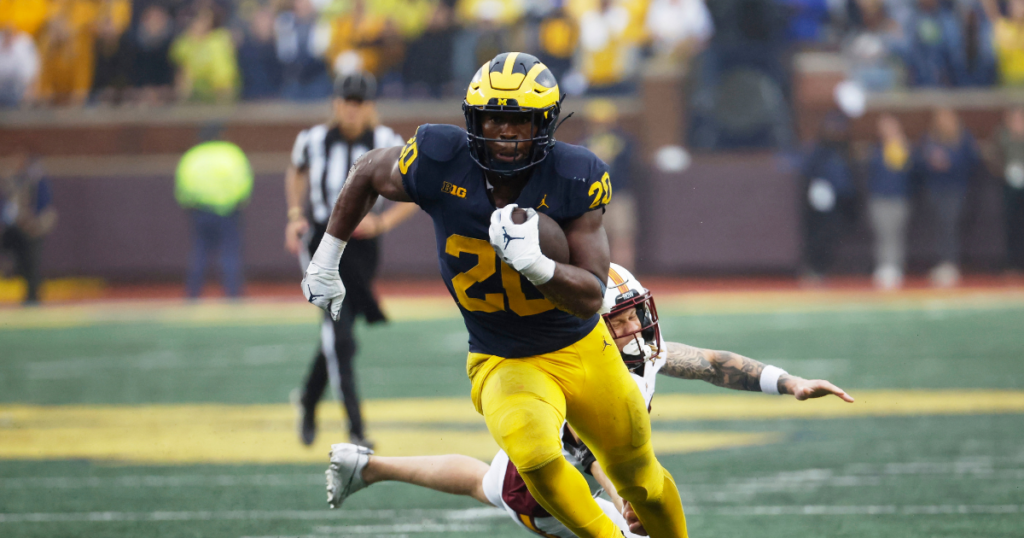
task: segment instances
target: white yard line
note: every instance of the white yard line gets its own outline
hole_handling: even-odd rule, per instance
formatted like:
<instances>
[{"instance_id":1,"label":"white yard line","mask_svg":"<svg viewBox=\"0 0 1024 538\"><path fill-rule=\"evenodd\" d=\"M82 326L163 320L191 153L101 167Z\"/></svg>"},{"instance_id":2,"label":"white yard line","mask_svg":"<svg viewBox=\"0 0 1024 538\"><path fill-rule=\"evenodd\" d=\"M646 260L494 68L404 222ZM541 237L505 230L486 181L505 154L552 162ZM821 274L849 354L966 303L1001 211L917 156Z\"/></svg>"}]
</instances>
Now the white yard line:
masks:
<instances>
[{"instance_id":1,"label":"white yard line","mask_svg":"<svg viewBox=\"0 0 1024 538\"><path fill-rule=\"evenodd\" d=\"M165 488L188 487L291 487L324 486L324 478L322 474L267 474L265 475L181 475L177 476L153 475L110 477L25 477L0 479L0 490L9 489L28 489L32 488L53 489L110 488L116 487L125 488L141 488L152 487Z\"/></svg>"},{"instance_id":2,"label":"white yard line","mask_svg":"<svg viewBox=\"0 0 1024 538\"><path fill-rule=\"evenodd\" d=\"M360 534L420 532L477 532L487 530L486 526L460 522L466 519L467 510L433 510L411 509L407 510L356 510L352 511L300 510L265 511L198 511L39 513L14 513L0 514L0 523L134 522L254 520L374 520L419 519L419 522L395 523L388 525L357 525L341 527L317 527L332 532L336 530ZM757 505L734 507L705 507L690 505L685 509L691 514L746 517L757 516L879 515L912 516L968 515L975 514L1000 515L1024 513L1024 505L888 505ZM495 509L473 509L472 519L503 519L508 517L504 511ZM438 520L457 521L454 523L438 523Z\"/></svg>"}]
</instances>

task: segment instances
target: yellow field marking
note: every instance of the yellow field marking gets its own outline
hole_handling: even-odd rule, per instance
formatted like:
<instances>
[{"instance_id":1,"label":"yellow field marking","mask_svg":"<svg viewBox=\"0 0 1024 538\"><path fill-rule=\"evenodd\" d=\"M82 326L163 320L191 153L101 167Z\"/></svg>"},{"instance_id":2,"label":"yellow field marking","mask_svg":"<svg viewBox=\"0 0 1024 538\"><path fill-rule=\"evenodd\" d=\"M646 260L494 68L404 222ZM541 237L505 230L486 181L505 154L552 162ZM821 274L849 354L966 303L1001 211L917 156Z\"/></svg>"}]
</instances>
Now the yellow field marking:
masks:
<instances>
[{"instance_id":1,"label":"yellow field marking","mask_svg":"<svg viewBox=\"0 0 1024 538\"><path fill-rule=\"evenodd\" d=\"M652 403L652 421L776 419L817 419L895 416L1002 414L1024 414L1024 391L955 390L941 391L893 390L888 391L850 391L857 401L850 404L833 397L800 402L791 397L772 397L755 394L726 394L704 395L680 394L657 394Z\"/></svg>"},{"instance_id":2,"label":"yellow field marking","mask_svg":"<svg viewBox=\"0 0 1024 538\"><path fill-rule=\"evenodd\" d=\"M300 447L294 428L294 410L287 404L248 405L194 404L186 405L102 406L56 406L0 405L0 459L89 459L143 463L286 463L323 462L331 444L346 439L338 420L324 420L317 443L311 448ZM798 403L793 398L758 395L708 395L660 394L654 399L652 421L779 419L813 419L885 416L1024 413L1024 391L853 391L859 401L850 405L833 398ZM498 449L467 398L372 400L364 405L371 436L377 440L381 455L422 455L461 453L487 460ZM659 453L667 454L778 442L776 433L655 431L654 444ZM337 417L336 403L324 402L320 417Z\"/></svg>"},{"instance_id":3,"label":"yellow field marking","mask_svg":"<svg viewBox=\"0 0 1024 538\"><path fill-rule=\"evenodd\" d=\"M317 442L310 448L300 446L295 433L292 410L282 405L234 406L209 405L105 407L0 406L0 459L86 459L140 463L190 464L195 463L324 463L331 443L344 441L346 436L335 421L321 431ZM370 432L379 446L378 454L392 456L432 455L459 453L489 461L498 449L479 416L477 429L405 427L383 423ZM656 432L653 441L659 453L672 454L775 442L778 436L768 433L707 432Z\"/></svg>"}]
</instances>

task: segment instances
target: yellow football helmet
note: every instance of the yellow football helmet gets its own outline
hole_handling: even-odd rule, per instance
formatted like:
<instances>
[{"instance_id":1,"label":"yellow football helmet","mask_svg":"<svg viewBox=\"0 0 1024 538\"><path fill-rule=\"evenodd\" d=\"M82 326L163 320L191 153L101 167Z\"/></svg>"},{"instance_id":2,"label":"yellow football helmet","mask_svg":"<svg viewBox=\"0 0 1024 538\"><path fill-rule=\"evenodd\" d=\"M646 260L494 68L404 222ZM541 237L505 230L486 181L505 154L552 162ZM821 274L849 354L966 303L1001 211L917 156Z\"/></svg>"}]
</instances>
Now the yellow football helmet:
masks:
<instances>
[{"instance_id":1,"label":"yellow football helmet","mask_svg":"<svg viewBox=\"0 0 1024 538\"><path fill-rule=\"evenodd\" d=\"M467 128L471 156L484 170L503 175L513 175L528 169L544 160L555 143L554 135L560 110L561 99L556 79L549 69L533 55L517 52L501 53L479 69L469 85L463 107ZM529 116L533 128L531 139L518 139L515 143L532 142L528 157L525 162L508 163L494 159L490 154L486 144L491 141L508 141L483 137L482 126L483 116L487 113L523 114Z\"/></svg>"}]
</instances>

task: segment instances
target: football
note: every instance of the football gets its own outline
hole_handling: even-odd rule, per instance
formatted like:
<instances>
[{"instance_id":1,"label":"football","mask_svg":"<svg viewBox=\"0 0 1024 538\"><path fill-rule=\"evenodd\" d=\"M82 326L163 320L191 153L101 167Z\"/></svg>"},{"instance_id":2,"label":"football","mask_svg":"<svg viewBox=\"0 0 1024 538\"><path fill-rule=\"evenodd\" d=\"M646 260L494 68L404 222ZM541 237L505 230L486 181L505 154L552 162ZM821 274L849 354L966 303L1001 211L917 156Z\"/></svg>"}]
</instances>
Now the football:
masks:
<instances>
[{"instance_id":1,"label":"football","mask_svg":"<svg viewBox=\"0 0 1024 538\"><path fill-rule=\"evenodd\" d=\"M570 254L568 244L564 232L558 223L543 213L538 212L539 224L539 242L542 254L559 263L570 263ZM515 208L511 214L511 220L516 224L521 224L527 220L527 211L521 208Z\"/></svg>"}]
</instances>

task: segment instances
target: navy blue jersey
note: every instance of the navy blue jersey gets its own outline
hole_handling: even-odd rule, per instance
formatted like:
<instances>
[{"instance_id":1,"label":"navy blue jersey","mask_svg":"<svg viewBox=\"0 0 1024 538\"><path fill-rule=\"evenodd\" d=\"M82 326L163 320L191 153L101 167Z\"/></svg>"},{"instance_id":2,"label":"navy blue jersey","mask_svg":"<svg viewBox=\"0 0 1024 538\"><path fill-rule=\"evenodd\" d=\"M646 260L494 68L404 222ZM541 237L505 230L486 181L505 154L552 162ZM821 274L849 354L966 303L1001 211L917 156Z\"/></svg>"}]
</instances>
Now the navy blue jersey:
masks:
<instances>
[{"instance_id":1,"label":"navy blue jersey","mask_svg":"<svg viewBox=\"0 0 1024 538\"><path fill-rule=\"evenodd\" d=\"M470 351L506 357L524 357L546 353L567 347L588 334L600 319L598 315L582 319L558 309L527 280L499 259L489 241L488 229L492 212L496 209L489 197L483 170L471 159L465 131L452 125L421 125L403 149L399 164L406 193L433 218L442 278L461 310L469 333ZM600 209L611 200L611 185L607 165L585 148L558 142L545 160L536 166L515 203L524 208L532 207L563 225L592 210Z\"/></svg>"}]
</instances>

